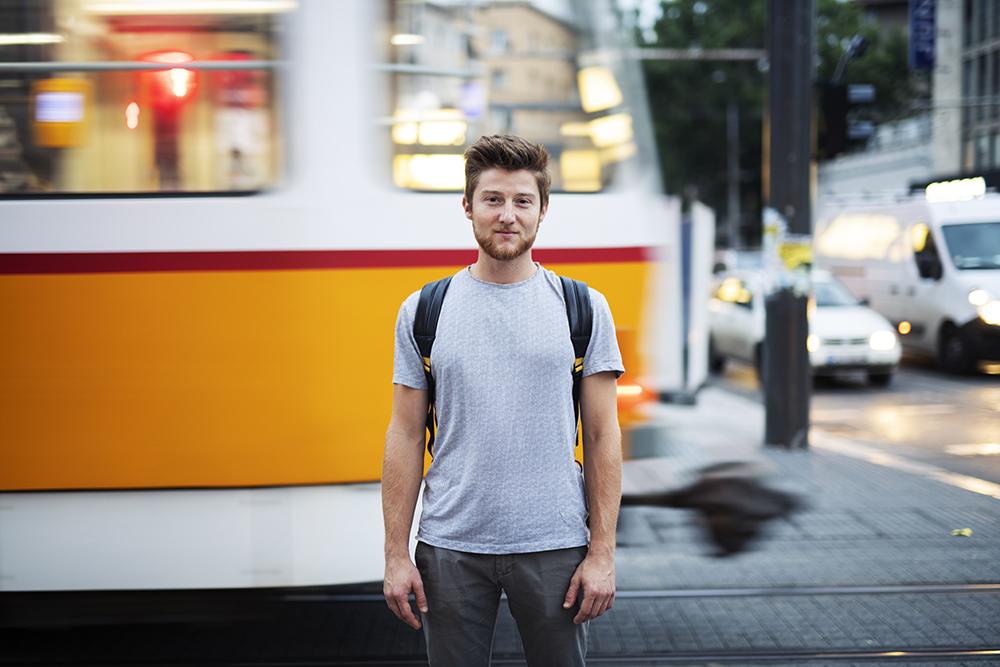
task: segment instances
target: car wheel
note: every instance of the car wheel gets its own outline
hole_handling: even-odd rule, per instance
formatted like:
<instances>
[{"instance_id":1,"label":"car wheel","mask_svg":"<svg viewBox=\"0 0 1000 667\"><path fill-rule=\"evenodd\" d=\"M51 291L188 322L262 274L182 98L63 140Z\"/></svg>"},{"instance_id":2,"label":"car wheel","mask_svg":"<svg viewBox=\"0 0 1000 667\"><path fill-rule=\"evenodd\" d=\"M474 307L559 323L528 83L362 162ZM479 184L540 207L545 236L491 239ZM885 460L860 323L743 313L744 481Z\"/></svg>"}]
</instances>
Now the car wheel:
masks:
<instances>
[{"instance_id":1,"label":"car wheel","mask_svg":"<svg viewBox=\"0 0 1000 667\"><path fill-rule=\"evenodd\" d=\"M721 373L724 369L726 361L725 357L717 353L714 340L710 335L708 344L709 352L709 357L708 364L710 372L717 374Z\"/></svg>"},{"instance_id":2,"label":"car wheel","mask_svg":"<svg viewBox=\"0 0 1000 667\"><path fill-rule=\"evenodd\" d=\"M944 329L939 339L939 363L947 372L955 374L966 374L972 372L973 362L967 341L958 329L953 327Z\"/></svg>"},{"instance_id":3,"label":"car wheel","mask_svg":"<svg viewBox=\"0 0 1000 667\"><path fill-rule=\"evenodd\" d=\"M881 386L885 386L889 385L893 377L892 373L868 373L868 380L872 385Z\"/></svg>"}]
</instances>

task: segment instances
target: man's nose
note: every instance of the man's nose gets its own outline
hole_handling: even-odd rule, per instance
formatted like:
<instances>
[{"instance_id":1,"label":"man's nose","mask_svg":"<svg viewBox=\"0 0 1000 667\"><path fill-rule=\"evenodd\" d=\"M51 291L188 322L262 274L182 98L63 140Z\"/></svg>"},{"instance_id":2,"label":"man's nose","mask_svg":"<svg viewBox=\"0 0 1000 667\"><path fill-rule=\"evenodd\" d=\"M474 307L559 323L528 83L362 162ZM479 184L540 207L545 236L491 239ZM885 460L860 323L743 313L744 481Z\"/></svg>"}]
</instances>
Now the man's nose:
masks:
<instances>
[{"instance_id":1,"label":"man's nose","mask_svg":"<svg viewBox=\"0 0 1000 667\"><path fill-rule=\"evenodd\" d=\"M502 208L500 215L500 220L504 222L514 222L516 218L514 207L513 203L506 203Z\"/></svg>"}]
</instances>

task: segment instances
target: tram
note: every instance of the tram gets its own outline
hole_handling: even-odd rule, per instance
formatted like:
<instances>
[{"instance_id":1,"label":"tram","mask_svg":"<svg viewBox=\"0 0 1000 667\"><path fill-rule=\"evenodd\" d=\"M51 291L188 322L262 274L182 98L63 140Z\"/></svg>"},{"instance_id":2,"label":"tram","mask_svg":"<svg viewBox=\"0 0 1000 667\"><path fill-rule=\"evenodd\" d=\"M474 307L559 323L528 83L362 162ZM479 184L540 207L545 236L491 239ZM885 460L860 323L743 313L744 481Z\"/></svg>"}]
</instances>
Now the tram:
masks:
<instances>
[{"instance_id":1,"label":"tram","mask_svg":"<svg viewBox=\"0 0 1000 667\"><path fill-rule=\"evenodd\" d=\"M560 2L361 0L15 0L0 49L0 591L203 589L329 585L381 580L383 567L379 479L385 430L390 416L393 332L398 306L415 289L475 261L474 239L461 210L462 150L483 134L516 133L544 144L553 156L553 198L535 249L535 259L559 273L582 279L608 296L629 371L621 380L621 396L678 390L682 382L679 258L680 204L661 194L645 100L611 0Z\"/></svg>"}]
</instances>

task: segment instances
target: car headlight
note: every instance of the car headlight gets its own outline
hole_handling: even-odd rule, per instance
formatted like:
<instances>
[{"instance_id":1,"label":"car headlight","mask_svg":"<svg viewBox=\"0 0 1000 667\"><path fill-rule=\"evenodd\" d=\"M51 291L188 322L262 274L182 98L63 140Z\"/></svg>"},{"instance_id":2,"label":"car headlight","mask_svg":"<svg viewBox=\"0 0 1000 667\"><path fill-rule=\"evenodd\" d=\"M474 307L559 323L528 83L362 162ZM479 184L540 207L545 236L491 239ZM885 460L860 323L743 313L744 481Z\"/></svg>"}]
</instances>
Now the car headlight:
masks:
<instances>
[{"instance_id":1,"label":"car headlight","mask_svg":"<svg viewBox=\"0 0 1000 667\"><path fill-rule=\"evenodd\" d=\"M979 315L987 324L1000 326L1000 301L991 301L979 307Z\"/></svg>"},{"instance_id":2,"label":"car headlight","mask_svg":"<svg viewBox=\"0 0 1000 667\"><path fill-rule=\"evenodd\" d=\"M982 289L975 289L968 294L968 300L970 304L977 306L982 306L988 303L991 299L989 293Z\"/></svg>"},{"instance_id":3,"label":"car headlight","mask_svg":"<svg viewBox=\"0 0 1000 667\"><path fill-rule=\"evenodd\" d=\"M871 349L878 351L887 351L893 349L896 345L896 336L892 331L884 330L873 332L869 339L869 345Z\"/></svg>"}]
</instances>

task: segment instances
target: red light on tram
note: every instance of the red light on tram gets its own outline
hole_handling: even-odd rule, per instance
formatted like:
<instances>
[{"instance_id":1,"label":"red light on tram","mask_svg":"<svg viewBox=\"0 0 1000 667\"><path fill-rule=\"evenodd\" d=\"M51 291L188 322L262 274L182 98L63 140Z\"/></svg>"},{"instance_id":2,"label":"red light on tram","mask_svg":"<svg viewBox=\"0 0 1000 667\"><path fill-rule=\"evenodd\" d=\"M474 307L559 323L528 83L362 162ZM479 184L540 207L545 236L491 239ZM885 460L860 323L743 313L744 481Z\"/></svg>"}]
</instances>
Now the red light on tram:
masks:
<instances>
[{"instance_id":1,"label":"red light on tram","mask_svg":"<svg viewBox=\"0 0 1000 667\"><path fill-rule=\"evenodd\" d=\"M133 130L137 128L141 111L139 105L133 101L127 105L125 112L126 124L129 130Z\"/></svg>"},{"instance_id":2,"label":"red light on tram","mask_svg":"<svg viewBox=\"0 0 1000 667\"><path fill-rule=\"evenodd\" d=\"M150 78L153 103L158 107L172 107L177 106L192 97L197 87L197 72L187 69L179 67L167 70L152 72L145 74ZM171 64L182 64L195 60L190 54L178 51L162 51L143 55L140 60L148 62Z\"/></svg>"}]
</instances>

